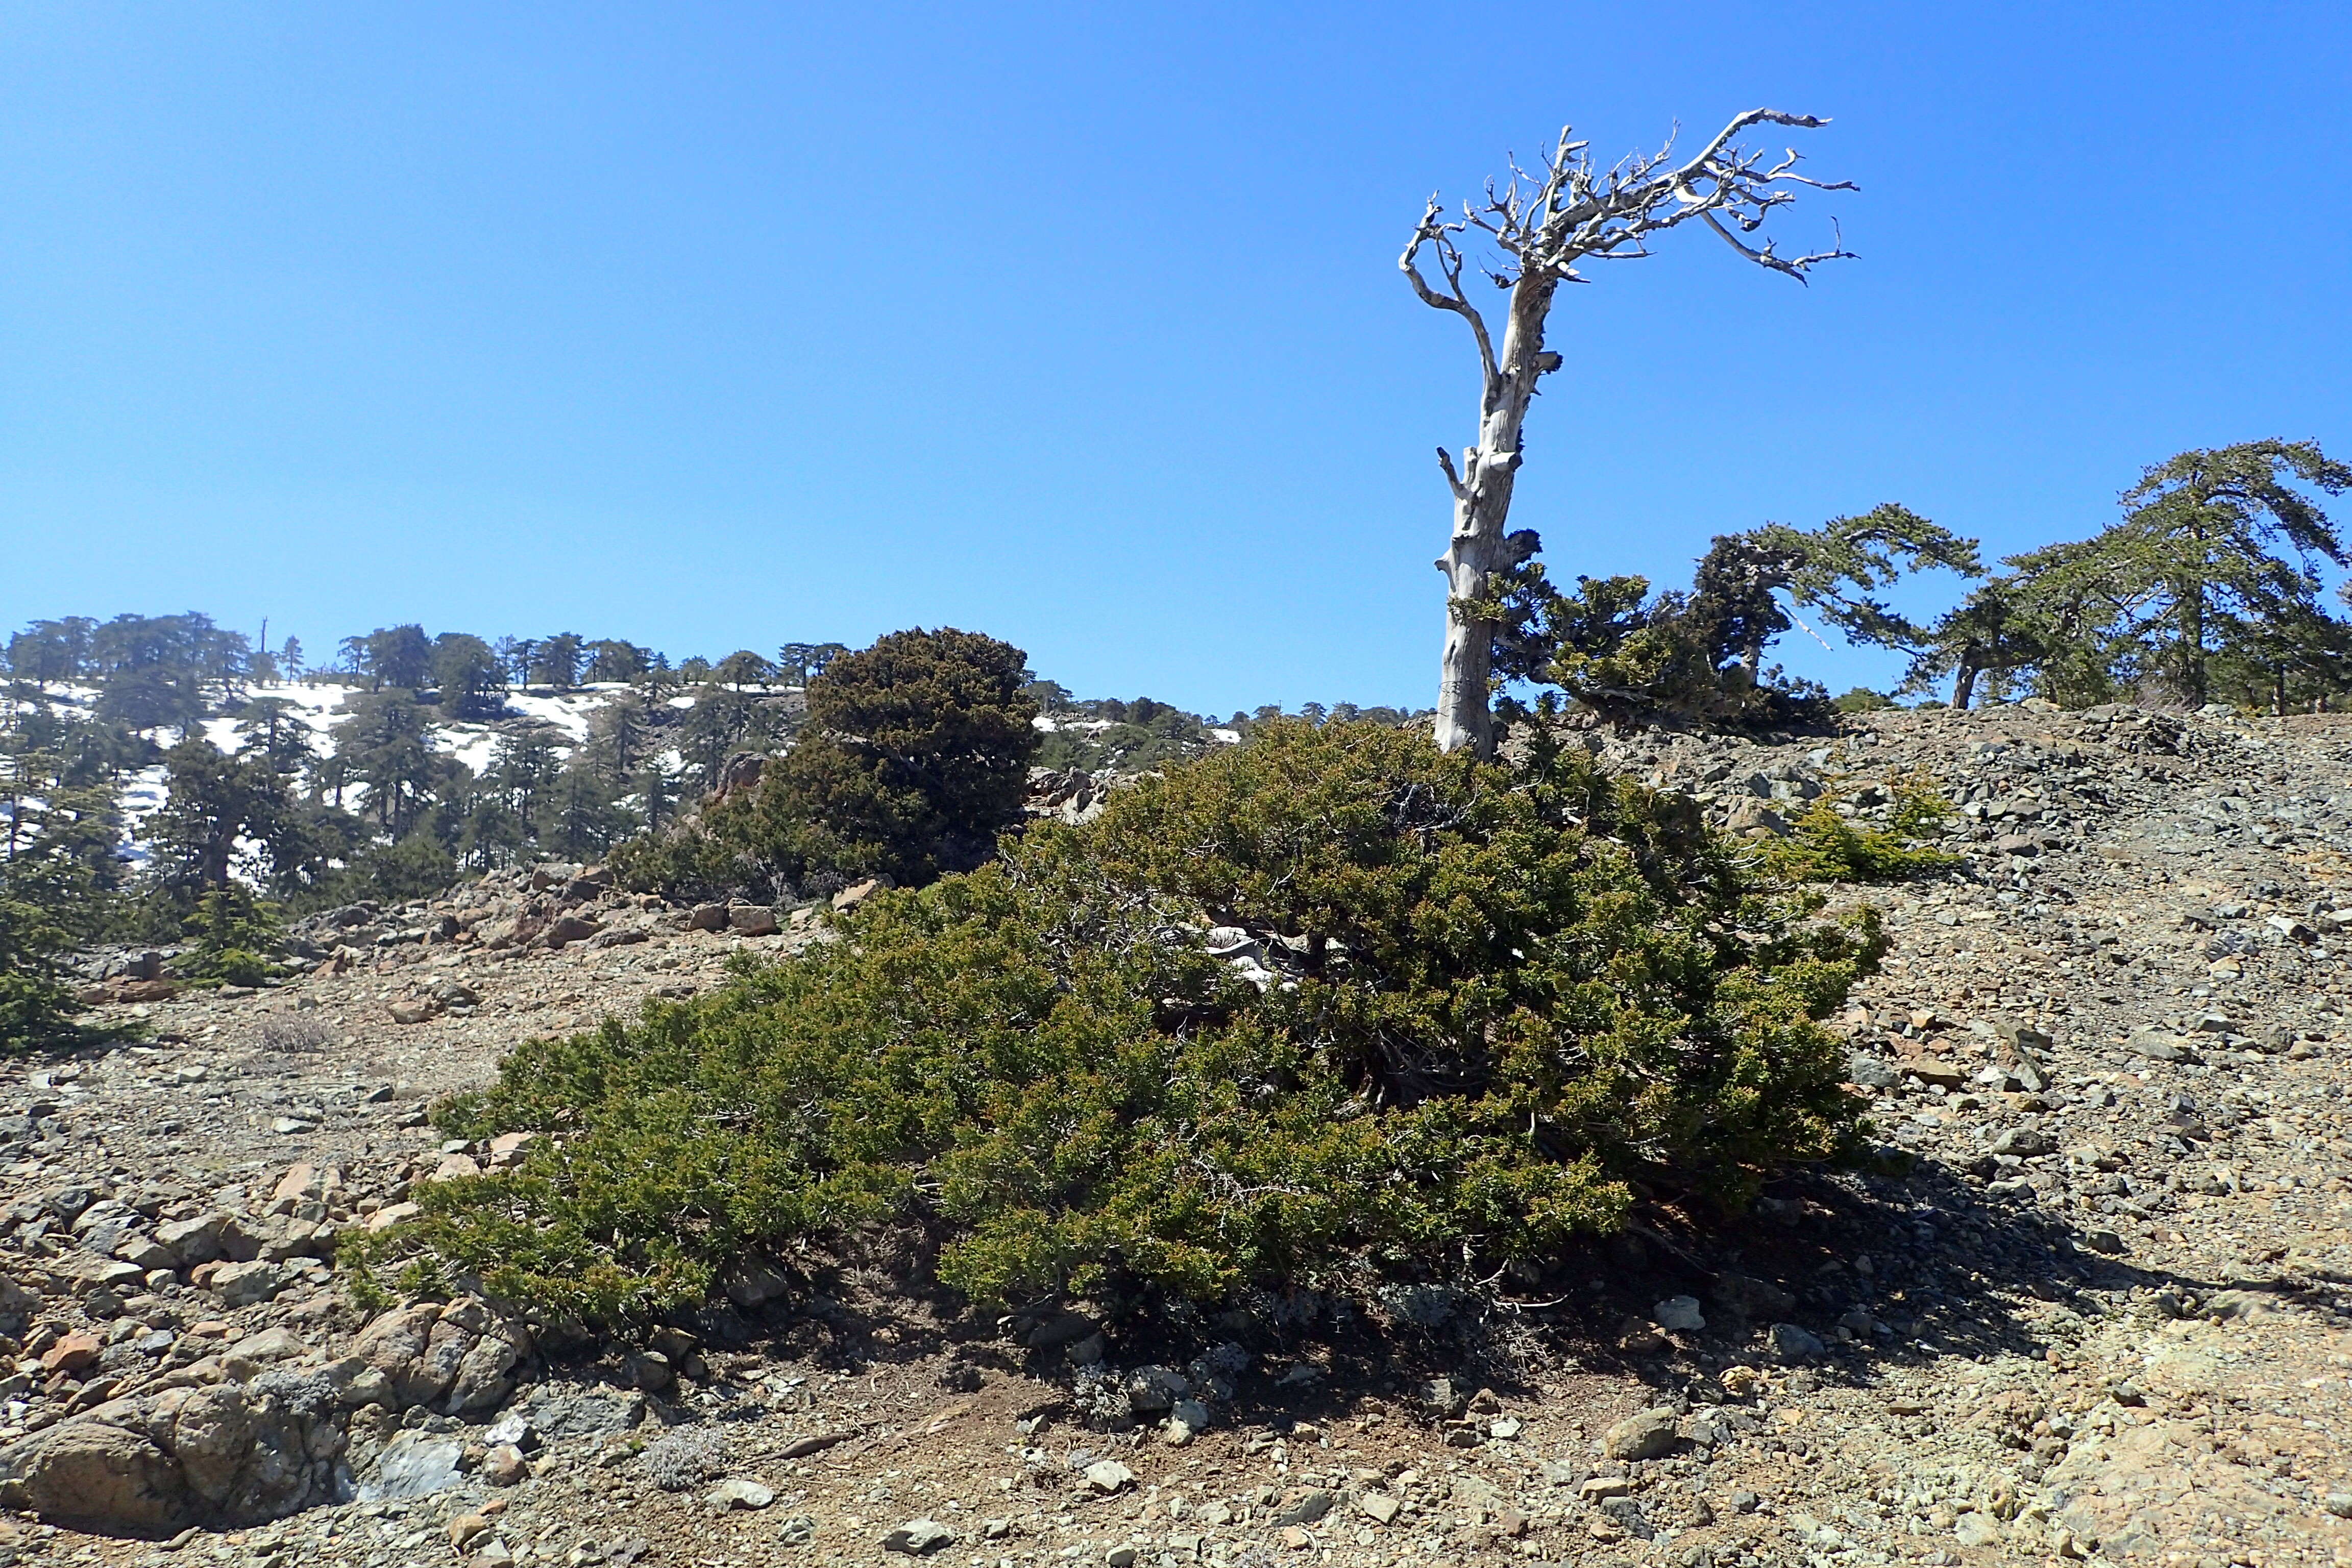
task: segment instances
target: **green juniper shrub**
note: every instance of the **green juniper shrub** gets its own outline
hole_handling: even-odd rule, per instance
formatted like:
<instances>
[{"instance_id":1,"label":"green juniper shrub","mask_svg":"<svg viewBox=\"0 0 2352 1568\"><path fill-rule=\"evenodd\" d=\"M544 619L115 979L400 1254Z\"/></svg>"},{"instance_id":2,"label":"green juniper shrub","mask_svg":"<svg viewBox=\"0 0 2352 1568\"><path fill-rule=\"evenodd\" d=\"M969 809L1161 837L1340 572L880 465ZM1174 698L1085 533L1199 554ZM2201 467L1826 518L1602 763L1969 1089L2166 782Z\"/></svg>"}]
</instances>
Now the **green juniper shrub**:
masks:
<instances>
[{"instance_id":1,"label":"green juniper shrub","mask_svg":"<svg viewBox=\"0 0 2352 1568\"><path fill-rule=\"evenodd\" d=\"M1961 857L1920 842L1940 835L1953 810L1930 776L1921 773L1896 779L1892 785L1894 809L1885 827L1851 821L1835 809L1839 795L1835 791L1817 797L1791 823L1789 837L1764 846L1764 858L1775 874L1790 881L1819 883L1886 883L1947 869L1959 863Z\"/></svg>"},{"instance_id":2,"label":"green juniper shrub","mask_svg":"<svg viewBox=\"0 0 2352 1568\"><path fill-rule=\"evenodd\" d=\"M87 887L68 879L19 874L11 867L0 868L0 1055L70 1049L103 1040L127 1037L137 1032L135 1025L97 1028L78 1020L84 1007L58 969L75 943L70 914L61 909L62 896L87 892Z\"/></svg>"},{"instance_id":3,"label":"green juniper shrub","mask_svg":"<svg viewBox=\"0 0 2352 1568\"><path fill-rule=\"evenodd\" d=\"M175 962L175 968L186 978L217 980L226 984L257 986L275 971L269 958L283 945L283 927L274 908L257 900L248 889L234 884L204 894L184 928L193 946Z\"/></svg>"},{"instance_id":4,"label":"green juniper shrub","mask_svg":"<svg viewBox=\"0 0 2352 1568\"><path fill-rule=\"evenodd\" d=\"M688 1003L650 1002L637 1019L520 1047L489 1089L440 1108L448 1133L542 1132L520 1169L424 1186L422 1216L373 1244L381 1263L420 1258L502 1296L608 1321L692 1303L745 1258L824 1248L861 1226L901 1224L940 1239L940 1280L986 1303L1074 1290L1126 1311L1294 1280L1344 1289L1518 1265L1539 1270L1573 1237L1619 1226L1636 1180L1695 1204L1735 1209L1772 1168L1840 1155L1856 1128L1837 1047L1818 1024L1884 948L1872 915L1824 919L1820 894L1759 883L1682 802L1601 773L1580 750L1545 748L1516 766L1439 753L1423 735L1372 725L1282 721L1126 792L1086 826L1036 826L992 865L869 901L827 941Z\"/></svg>"},{"instance_id":5,"label":"green juniper shrub","mask_svg":"<svg viewBox=\"0 0 2352 1568\"><path fill-rule=\"evenodd\" d=\"M755 789L725 797L669 834L644 836L616 848L611 861L625 884L683 897L751 891L771 898L782 886L834 885L880 873L910 886L976 866L993 854L998 835L1021 821L1029 763L1039 742L1022 650L979 634L917 629L887 635L865 650L832 658L806 689L808 724L788 752L767 763Z\"/></svg>"},{"instance_id":6,"label":"green juniper shrub","mask_svg":"<svg viewBox=\"0 0 2352 1568\"><path fill-rule=\"evenodd\" d=\"M72 1016L81 1009L72 991L56 977L50 966L70 942L67 932L41 905L0 883L0 1053L10 1054L79 1045L84 1034Z\"/></svg>"}]
</instances>

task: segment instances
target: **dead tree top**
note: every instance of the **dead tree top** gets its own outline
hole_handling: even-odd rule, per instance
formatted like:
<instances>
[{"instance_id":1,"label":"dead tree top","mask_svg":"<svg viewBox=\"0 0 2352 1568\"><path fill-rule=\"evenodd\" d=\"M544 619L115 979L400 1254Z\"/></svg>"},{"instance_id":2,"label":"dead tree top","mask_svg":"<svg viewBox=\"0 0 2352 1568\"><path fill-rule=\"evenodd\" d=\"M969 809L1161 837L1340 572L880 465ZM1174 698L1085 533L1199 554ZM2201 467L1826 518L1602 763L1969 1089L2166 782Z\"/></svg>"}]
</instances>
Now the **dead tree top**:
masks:
<instances>
[{"instance_id":1,"label":"dead tree top","mask_svg":"<svg viewBox=\"0 0 2352 1568\"><path fill-rule=\"evenodd\" d=\"M1655 153L1634 154L1604 170L1593 162L1589 144L1566 128L1537 173L1512 163L1507 179L1488 182L1483 204L1465 203L1460 217L1451 217L1433 194L1399 262L1423 303L1462 315L1470 326L1490 380L1498 369L1487 326L1462 287L1465 260L1454 237L1475 228L1488 236L1509 259L1502 269L1485 269L1496 287L1509 289L1528 276L1556 282L1585 282L1576 265L1584 259L1630 259L1648 256L1648 237L1697 219L1748 260L1801 280L1822 261L1852 257L1841 247L1783 258L1769 237L1751 244L1773 210L1796 199L1796 186L1822 190L1857 190L1852 181L1824 182L1796 173L1801 156L1790 148L1778 156L1733 145L1738 134L1759 124L1818 129L1825 119L1758 108L1737 116L1690 160L1675 163L1673 138ZM1418 264L1424 246L1433 253L1446 286L1442 293L1424 278Z\"/></svg>"}]
</instances>

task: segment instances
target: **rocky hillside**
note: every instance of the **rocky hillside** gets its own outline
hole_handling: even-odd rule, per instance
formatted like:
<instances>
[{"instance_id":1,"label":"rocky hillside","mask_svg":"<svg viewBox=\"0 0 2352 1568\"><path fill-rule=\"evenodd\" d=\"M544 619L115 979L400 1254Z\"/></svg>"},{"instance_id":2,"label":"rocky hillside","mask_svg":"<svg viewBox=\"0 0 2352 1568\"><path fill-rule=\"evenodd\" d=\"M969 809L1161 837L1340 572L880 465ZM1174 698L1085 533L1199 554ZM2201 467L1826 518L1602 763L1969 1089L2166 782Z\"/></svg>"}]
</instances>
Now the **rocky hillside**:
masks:
<instances>
[{"instance_id":1,"label":"rocky hillside","mask_svg":"<svg viewBox=\"0 0 2352 1568\"><path fill-rule=\"evenodd\" d=\"M1654 1204L1536 1301L1400 1291L1369 1313L1308 1295L1263 1300L1175 1340L1124 1339L1074 1310L989 1320L905 1286L893 1257L810 1259L808 1278L741 1277L696 1321L607 1345L478 1302L362 1304L332 1261L338 1237L391 1224L432 1180L516 1159L515 1142L445 1145L423 1117L433 1097L480 1082L511 1044L719 981L729 959L824 938L816 911L671 907L615 893L591 871L501 876L421 905L337 910L309 927L310 973L258 992L183 990L137 954L115 954L93 994L152 1024L149 1041L79 1059L0 1068L0 1331L14 1360L0 1415L0 1551L18 1562L501 1563L1410 1563L1501 1561L1703 1564L2084 1560L2271 1567L2351 1554L2352 1235L2342 927L2352 926L2352 729L2340 721L2006 710L1863 714L1840 736L1759 744L1653 733L1607 743L1614 761L1761 841L1822 798L1866 821L1924 776L1957 803L1954 869L1897 886L1832 889L1880 906L1895 948L1843 1020L1876 1145L1861 1168L1788 1178L1729 1228ZM1080 815L1101 785L1064 773L1039 779L1034 809Z\"/></svg>"}]
</instances>

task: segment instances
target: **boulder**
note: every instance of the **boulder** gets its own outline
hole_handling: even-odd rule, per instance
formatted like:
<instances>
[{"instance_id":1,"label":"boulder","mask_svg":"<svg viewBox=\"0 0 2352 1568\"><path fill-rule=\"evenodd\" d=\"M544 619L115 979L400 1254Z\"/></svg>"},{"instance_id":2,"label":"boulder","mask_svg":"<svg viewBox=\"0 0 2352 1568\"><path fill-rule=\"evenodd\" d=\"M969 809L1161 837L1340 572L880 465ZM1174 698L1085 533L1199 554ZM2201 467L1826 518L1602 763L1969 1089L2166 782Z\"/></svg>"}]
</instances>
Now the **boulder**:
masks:
<instances>
[{"instance_id":1,"label":"boulder","mask_svg":"<svg viewBox=\"0 0 2352 1568\"><path fill-rule=\"evenodd\" d=\"M259 1257L268 1238L257 1226L241 1216L224 1215L217 1233L218 1256L232 1262L251 1262Z\"/></svg>"},{"instance_id":2,"label":"boulder","mask_svg":"<svg viewBox=\"0 0 2352 1568\"><path fill-rule=\"evenodd\" d=\"M346 1407L358 1408L373 1404L390 1409L397 1405L398 1397L389 1378L380 1370L356 1356L345 1356L327 1364L320 1371L338 1390L340 1401Z\"/></svg>"},{"instance_id":3,"label":"boulder","mask_svg":"<svg viewBox=\"0 0 2352 1568\"><path fill-rule=\"evenodd\" d=\"M2178 1037L2158 1030L2144 1029L2134 1032L2126 1040L2124 1048L2132 1055L2147 1059L2166 1062L2194 1061L2197 1056Z\"/></svg>"},{"instance_id":4,"label":"boulder","mask_svg":"<svg viewBox=\"0 0 2352 1568\"><path fill-rule=\"evenodd\" d=\"M1208 1405L1194 1397L1178 1398L1171 1406L1162 1427L1162 1436L1172 1445L1182 1446L1213 1425L1213 1415Z\"/></svg>"},{"instance_id":5,"label":"boulder","mask_svg":"<svg viewBox=\"0 0 2352 1568\"><path fill-rule=\"evenodd\" d=\"M1967 1073L1954 1062L1933 1058L1906 1059L1903 1069L1924 1084L1943 1087L1948 1090L1958 1090L1966 1088Z\"/></svg>"},{"instance_id":6,"label":"boulder","mask_svg":"<svg viewBox=\"0 0 2352 1568\"><path fill-rule=\"evenodd\" d=\"M143 1434L85 1417L59 1424L0 1451L0 1505L32 1512L45 1521L110 1535L156 1536L172 1534L189 1522L194 1511L183 1467Z\"/></svg>"},{"instance_id":7,"label":"boulder","mask_svg":"<svg viewBox=\"0 0 2352 1568\"><path fill-rule=\"evenodd\" d=\"M226 1383L193 1390L179 1407L169 1435L188 1488L209 1510L227 1508L236 1491L238 1476L253 1443L254 1417L237 1384Z\"/></svg>"},{"instance_id":8,"label":"boulder","mask_svg":"<svg viewBox=\"0 0 2352 1568\"><path fill-rule=\"evenodd\" d=\"M307 1353L309 1347L290 1330L281 1324L248 1335L238 1341L225 1353L224 1360L236 1360L257 1364L263 1364L299 1357Z\"/></svg>"},{"instance_id":9,"label":"boulder","mask_svg":"<svg viewBox=\"0 0 2352 1568\"><path fill-rule=\"evenodd\" d=\"M872 879L854 884L833 896L830 906L837 912L848 912L855 910L889 885L882 879Z\"/></svg>"},{"instance_id":10,"label":"boulder","mask_svg":"<svg viewBox=\"0 0 2352 1568\"><path fill-rule=\"evenodd\" d=\"M483 1173L479 1163L469 1155L454 1152L444 1156L435 1170L425 1180L436 1182L479 1176Z\"/></svg>"},{"instance_id":11,"label":"boulder","mask_svg":"<svg viewBox=\"0 0 2352 1568\"><path fill-rule=\"evenodd\" d=\"M704 1504L715 1511L736 1510L757 1510L765 1509L772 1503L774 1495L772 1489L756 1480L739 1478L724 1480L705 1494Z\"/></svg>"},{"instance_id":12,"label":"boulder","mask_svg":"<svg viewBox=\"0 0 2352 1568\"><path fill-rule=\"evenodd\" d=\"M1612 1425L1603 1436L1603 1450L1606 1457L1616 1460L1645 1460L1662 1457L1673 1450L1676 1442L1679 1418L1673 1407L1662 1406L1645 1410Z\"/></svg>"},{"instance_id":13,"label":"boulder","mask_svg":"<svg viewBox=\"0 0 2352 1568\"><path fill-rule=\"evenodd\" d=\"M245 1263L234 1262L223 1265L210 1277L209 1287L226 1307L232 1310L275 1299L291 1281L288 1271L278 1263L257 1260Z\"/></svg>"},{"instance_id":14,"label":"boulder","mask_svg":"<svg viewBox=\"0 0 2352 1568\"><path fill-rule=\"evenodd\" d=\"M912 1520L887 1532L882 1543L886 1551L916 1556L926 1555L952 1544L956 1539L952 1531L929 1518Z\"/></svg>"},{"instance_id":15,"label":"boulder","mask_svg":"<svg viewBox=\"0 0 2352 1568\"><path fill-rule=\"evenodd\" d=\"M430 1305L417 1305L388 1312L371 1322L352 1345L352 1353L388 1378L401 1405L427 1404L445 1390L456 1369L436 1384L423 1369L430 1337L439 1320L439 1310Z\"/></svg>"},{"instance_id":16,"label":"boulder","mask_svg":"<svg viewBox=\"0 0 2352 1568\"><path fill-rule=\"evenodd\" d=\"M1181 1373L1167 1367L1154 1364L1134 1368L1126 1373L1122 1383L1131 1411L1139 1415L1156 1415L1171 1411L1178 1400L1189 1396L1192 1392L1190 1381Z\"/></svg>"},{"instance_id":17,"label":"boulder","mask_svg":"<svg viewBox=\"0 0 2352 1568\"><path fill-rule=\"evenodd\" d=\"M465 1444L457 1437L405 1429L394 1435L371 1466L363 1468L356 1494L361 1501L396 1501L424 1497L457 1487L465 1479L459 1469L465 1458Z\"/></svg>"},{"instance_id":18,"label":"boulder","mask_svg":"<svg viewBox=\"0 0 2352 1568\"><path fill-rule=\"evenodd\" d=\"M154 1241L172 1255L171 1267L184 1268L222 1257L222 1234L229 1216L219 1213L209 1213L184 1220L166 1222L155 1227Z\"/></svg>"},{"instance_id":19,"label":"boulder","mask_svg":"<svg viewBox=\"0 0 2352 1568\"><path fill-rule=\"evenodd\" d=\"M113 1247L113 1256L145 1271L172 1268L176 1261L173 1253L149 1237L134 1234L124 1237Z\"/></svg>"},{"instance_id":20,"label":"boulder","mask_svg":"<svg viewBox=\"0 0 2352 1568\"><path fill-rule=\"evenodd\" d=\"M452 1415L495 1409L516 1386L511 1373L530 1352L529 1338L519 1325L497 1320L483 1327L458 1360L441 1408Z\"/></svg>"},{"instance_id":21,"label":"boulder","mask_svg":"<svg viewBox=\"0 0 2352 1568\"><path fill-rule=\"evenodd\" d=\"M526 915L488 923L478 929L478 935L486 950L501 951L530 943L537 938L543 928L543 921L537 917Z\"/></svg>"},{"instance_id":22,"label":"boulder","mask_svg":"<svg viewBox=\"0 0 2352 1568\"><path fill-rule=\"evenodd\" d=\"M537 1135L530 1131L510 1131L493 1138L489 1144L489 1166L494 1169L509 1169L520 1163L526 1150L536 1139Z\"/></svg>"},{"instance_id":23,"label":"boulder","mask_svg":"<svg viewBox=\"0 0 2352 1568\"><path fill-rule=\"evenodd\" d=\"M41 1354L40 1364L44 1373L78 1375L96 1365L104 1348L100 1341L86 1331L65 1334Z\"/></svg>"},{"instance_id":24,"label":"boulder","mask_svg":"<svg viewBox=\"0 0 2352 1568\"><path fill-rule=\"evenodd\" d=\"M1816 1335L1801 1326L1786 1322L1775 1322L1768 1331L1767 1340L1771 1352L1778 1359L1793 1362L1812 1360L1825 1353L1825 1343Z\"/></svg>"},{"instance_id":25,"label":"boulder","mask_svg":"<svg viewBox=\"0 0 2352 1568\"><path fill-rule=\"evenodd\" d=\"M272 1190L272 1202L299 1202L321 1198L329 1184L326 1178L316 1166L307 1162L299 1162L290 1166Z\"/></svg>"},{"instance_id":26,"label":"boulder","mask_svg":"<svg viewBox=\"0 0 2352 1568\"><path fill-rule=\"evenodd\" d=\"M1787 820L1759 800L1751 798L1743 801L1733 809L1726 824L1727 832L1739 836L1766 836L1777 837L1786 837L1790 830Z\"/></svg>"},{"instance_id":27,"label":"boulder","mask_svg":"<svg viewBox=\"0 0 2352 1568\"><path fill-rule=\"evenodd\" d=\"M2033 1052L2051 1049L2054 1043L2053 1037L2047 1032L2013 1019L2004 1018L1994 1021L1995 1035L2012 1049Z\"/></svg>"},{"instance_id":28,"label":"boulder","mask_svg":"<svg viewBox=\"0 0 2352 1568\"><path fill-rule=\"evenodd\" d=\"M1059 1349L1094 1334L1098 1331L1096 1321L1085 1313L1066 1310L1053 1313L1038 1321L1026 1334L1024 1342L1028 1348L1045 1350Z\"/></svg>"},{"instance_id":29,"label":"boulder","mask_svg":"<svg viewBox=\"0 0 2352 1568\"><path fill-rule=\"evenodd\" d=\"M1699 1302L1695 1297L1678 1296L1661 1300L1653 1309L1652 1319L1658 1326L1671 1332L1690 1333L1703 1331L1707 1325Z\"/></svg>"},{"instance_id":30,"label":"boulder","mask_svg":"<svg viewBox=\"0 0 2352 1568\"><path fill-rule=\"evenodd\" d=\"M77 1251L48 1264L51 1272L78 1293L84 1294L101 1289L137 1289L143 1284L145 1271L134 1264L116 1258L103 1258L83 1251Z\"/></svg>"},{"instance_id":31,"label":"boulder","mask_svg":"<svg viewBox=\"0 0 2352 1568\"><path fill-rule=\"evenodd\" d=\"M758 906L731 906L728 911L729 925L736 934L748 937L763 937L774 934L780 927L772 909Z\"/></svg>"},{"instance_id":32,"label":"boulder","mask_svg":"<svg viewBox=\"0 0 2352 1568\"><path fill-rule=\"evenodd\" d=\"M787 1294L792 1287L789 1279L772 1265L755 1261L726 1279L722 1288L729 1300L744 1309L756 1308Z\"/></svg>"},{"instance_id":33,"label":"boulder","mask_svg":"<svg viewBox=\"0 0 2352 1568\"><path fill-rule=\"evenodd\" d=\"M581 915L566 914L559 918L549 926L543 935L544 943L551 951L559 950L572 943L584 942L597 934L604 929L600 921Z\"/></svg>"},{"instance_id":34,"label":"boulder","mask_svg":"<svg viewBox=\"0 0 2352 1568\"><path fill-rule=\"evenodd\" d=\"M1863 1088L1880 1089L1894 1088L1899 1081L1900 1076L1892 1064L1868 1052L1855 1051L1848 1053L1847 1079Z\"/></svg>"},{"instance_id":35,"label":"boulder","mask_svg":"<svg viewBox=\"0 0 2352 1568\"><path fill-rule=\"evenodd\" d=\"M415 1217L421 1211L421 1205L413 1202L403 1202L383 1206L368 1217L365 1227L370 1234L379 1233L392 1226Z\"/></svg>"},{"instance_id":36,"label":"boulder","mask_svg":"<svg viewBox=\"0 0 2352 1568\"><path fill-rule=\"evenodd\" d=\"M1135 1476L1130 1468L1116 1459L1101 1459L1087 1466L1082 1473L1089 1488L1098 1494L1108 1495L1122 1491L1134 1485Z\"/></svg>"}]
</instances>

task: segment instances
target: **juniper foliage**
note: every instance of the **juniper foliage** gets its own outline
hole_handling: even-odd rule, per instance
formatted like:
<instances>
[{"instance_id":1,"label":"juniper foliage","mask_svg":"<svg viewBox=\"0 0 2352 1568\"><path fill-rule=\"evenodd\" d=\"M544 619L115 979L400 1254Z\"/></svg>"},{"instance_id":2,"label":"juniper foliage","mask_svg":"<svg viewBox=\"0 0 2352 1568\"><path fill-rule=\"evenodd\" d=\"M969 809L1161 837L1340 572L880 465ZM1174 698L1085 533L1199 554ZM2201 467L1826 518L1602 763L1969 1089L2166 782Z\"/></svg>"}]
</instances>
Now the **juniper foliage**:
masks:
<instances>
[{"instance_id":1,"label":"juniper foliage","mask_svg":"<svg viewBox=\"0 0 2352 1568\"><path fill-rule=\"evenodd\" d=\"M1425 736L1379 726L1283 721L1125 792L1086 826L1036 826L992 864L868 902L827 941L688 1003L650 1002L637 1019L519 1048L491 1088L437 1113L452 1135L542 1132L520 1169L422 1187L423 1215L374 1246L543 1309L615 1321L691 1303L750 1258L789 1258L877 1224L939 1238L938 1278L982 1302L1082 1291L1116 1310L1222 1300L1244 1286L1305 1281L1338 1289L1546 1266L1570 1239L1622 1225L1637 1180L1699 1205L1735 1209L1771 1169L1840 1154L1856 1127L1839 1049L1818 1024L1884 948L1869 911L1825 920L1819 895L1761 881L1678 800L1601 773L1580 750L1544 750L1513 766L1439 753Z\"/></svg>"}]
</instances>

